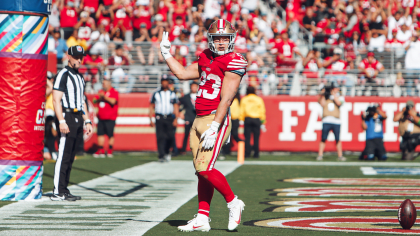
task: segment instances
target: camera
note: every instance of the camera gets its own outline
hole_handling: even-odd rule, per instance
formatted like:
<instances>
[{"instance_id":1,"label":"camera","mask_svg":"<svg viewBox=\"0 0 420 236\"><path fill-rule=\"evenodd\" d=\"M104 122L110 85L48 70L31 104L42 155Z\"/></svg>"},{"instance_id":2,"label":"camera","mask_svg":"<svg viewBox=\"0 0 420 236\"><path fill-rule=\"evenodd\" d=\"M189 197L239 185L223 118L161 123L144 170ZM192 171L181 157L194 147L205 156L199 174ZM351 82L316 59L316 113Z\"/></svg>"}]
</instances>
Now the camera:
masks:
<instances>
[{"instance_id":1,"label":"camera","mask_svg":"<svg viewBox=\"0 0 420 236\"><path fill-rule=\"evenodd\" d=\"M409 111L415 106L411 105L406 105L406 108L404 112L404 116L409 116Z\"/></svg>"},{"instance_id":2,"label":"camera","mask_svg":"<svg viewBox=\"0 0 420 236\"><path fill-rule=\"evenodd\" d=\"M331 93L331 91L335 88L336 88L335 84L334 82L330 82L329 84L324 87L325 91L324 93L325 99L330 99Z\"/></svg>"},{"instance_id":3,"label":"camera","mask_svg":"<svg viewBox=\"0 0 420 236\"><path fill-rule=\"evenodd\" d=\"M377 108L379 107L379 104L373 104L369 106L366 111L366 115L367 117L372 116L377 112Z\"/></svg>"}]
</instances>

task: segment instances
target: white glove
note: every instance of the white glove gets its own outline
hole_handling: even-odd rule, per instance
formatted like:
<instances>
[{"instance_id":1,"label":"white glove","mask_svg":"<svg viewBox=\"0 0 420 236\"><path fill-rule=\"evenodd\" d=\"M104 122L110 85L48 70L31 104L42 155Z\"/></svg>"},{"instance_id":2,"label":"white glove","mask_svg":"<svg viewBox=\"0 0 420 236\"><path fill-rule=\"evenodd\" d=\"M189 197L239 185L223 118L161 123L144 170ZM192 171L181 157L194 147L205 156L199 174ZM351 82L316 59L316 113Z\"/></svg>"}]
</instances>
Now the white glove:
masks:
<instances>
[{"instance_id":1,"label":"white glove","mask_svg":"<svg viewBox=\"0 0 420 236\"><path fill-rule=\"evenodd\" d=\"M263 123L260 127L260 129L263 131L261 132L266 132L267 130L265 125Z\"/></svg>"},{"instance_id":2,"label":"white glove","mask_svg":"<svg viewBox=\"0 0 420 236\"><path fill-rule=\"evenodd\" d=\"M162 55L164 58L166 60L172 57L172 55L170 53L171 43L168 38L168 32L164 31L163 33L162 40L160 44L160 47Z\"/></svg>"},{"instance_id":3,"label":"white glove","mask_svg":"<svg viewBox=\"0 0 420 236\"><path fill-rule=\"evenodd\" d=\"M212 149L215 144L215 143L217 136L220 123L213 121L211 124L210 128L203 133L200 139L202 140L202 148L207 149Z\"/></svg>"}]
</instances>

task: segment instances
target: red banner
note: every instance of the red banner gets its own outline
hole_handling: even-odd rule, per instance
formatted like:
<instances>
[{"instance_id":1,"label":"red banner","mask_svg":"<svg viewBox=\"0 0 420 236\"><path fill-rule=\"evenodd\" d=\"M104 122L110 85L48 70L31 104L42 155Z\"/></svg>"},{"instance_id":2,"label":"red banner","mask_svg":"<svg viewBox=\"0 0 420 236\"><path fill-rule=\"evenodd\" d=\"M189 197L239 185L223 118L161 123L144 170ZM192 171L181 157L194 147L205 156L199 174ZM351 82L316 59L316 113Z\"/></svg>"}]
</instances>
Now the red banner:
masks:
<instances>
[{"instance_id":1,"label":"red banner","mask_svg":"<svg viewBox=\"0 0 420 236\"><path fill-rule=\"evenodd\" d=\"M296 152L317 151L320 139L322 124L321 120L322 108L317 102L317 97L313 96L298 97L282 96L265 96L264 99L267 112L267 132L260 134L260 151L292 151ZM363 151L365 144L365 133L361 127L361 113L366 110L370 103L381 103L381 107L388 117L384 122L384 137L385 147L388 152L398 152L400 139L397 128L398 123L393 121L394 114L403 108L408 98L376 97L347 97L345 103L340 107L342 121L340 138L343 143L343 151ZM122 151L155 151L157 148L154 128L150 127L148 115L149 94L120 94L119 109L119 114L115 131L115 140L114 149ZM332 132L327 140L326 151L335 151L335 144ZM182 146L183 132L182 123L177 130L176 140L178 147ZM86 145L87 150L97 141L95 136ZM416 108L420 111L420 99L415 97Z\"/></svg>"}]
</instances>

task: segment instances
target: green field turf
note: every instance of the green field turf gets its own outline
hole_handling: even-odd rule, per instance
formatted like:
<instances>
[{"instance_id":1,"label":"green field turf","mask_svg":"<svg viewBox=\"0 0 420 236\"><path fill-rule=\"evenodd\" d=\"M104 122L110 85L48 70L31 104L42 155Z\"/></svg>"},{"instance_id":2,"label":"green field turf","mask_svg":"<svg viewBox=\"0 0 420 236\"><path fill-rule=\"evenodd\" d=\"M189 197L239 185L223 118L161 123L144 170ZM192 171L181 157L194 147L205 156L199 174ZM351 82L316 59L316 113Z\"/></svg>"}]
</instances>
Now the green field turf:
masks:
<instances>
[{"instance_id":1,"label":"green field turf","mask_svg":"<svg viewBox=\"0 0 420 236\"><path fill-rule=\"evenodd\" d=\"M364 176L358 167L334 166L273 166L243 165L227 176L233 190L246 205L242 218L242 223L259 220L285 217L340 216L396 216L396 212L368 212L364 213L352 212L323 213L291 212L262 212L271 206L261 203L291 197L284 197L270 196L268 189L298 187L335 186L339 185L323 185L280 182L278 179L309 177L361 178L420 178L420 176ZM154 153L123 153L114 155L114 158L94 158L90 155L79 157L74 163L70 181L74 184L89 180L152 161L156 161L158 156ZM317 231L270 228L243 225L239 225L237 232L227 232L228 210L221 195L215 190L210 217L212 218L210 235L335 235L364 235L368 233L352 233ZM179 235L184 233L177 231L177 226L184 224L197 213L197 197L194 197L164 221L148 231L145 235ZM314 161L317 154L303 154L276 153L262 155L259 159L247 159L246 162L258 161ZM44 193L52 191L53 187L54 162L44 162L44 170L43 185ZM335 197L339 198L378 199L402 199L402 197L388 197ZM175 156L172 160L192 160L192 155ZM336 161L336 154L329 154L324 156L324 161ZM402 162L399 155L394 155L389 158L388 162ZM349 161L358 161L358 157L354 155L345 155ZM227 156L227 160L236 160L235 155ZM0 202L0 207L10 202ZM310 197L294 197L297 199ZM414 161L419 162L420 158ZM192 232L196 234L202 232Z\"/></svg>"},{"instance_id":2,"label":"green field turf","mask_svg":"<svg viewBox=\"0 0 420 236\"><path fill-rule=\"evenodd\" d=\"M250 166L246 165L239 168L229 175L227 177L233 191L245 202L246 206L242 216L242 222L274 218L289 217L330 216L393 216L397 217L397 212L369 212L365 213L349 212L334 213L280 212L262 212L271 206L259 203L263 202L281 199L283 197L269 196L267 189L279 188L302 187L331 186L339 186L337 185L323 185L280 182L279 179L306 177L318 177L357 178L384 178L384 176L364 176L358 167L316 166ZM212 228L208 235L359 235L365 235L368 233L356 233L313 231L286 229L270 228L241 225L238 228L237 232L227 232L228 214L228 210L225 202L222 196L216 190L214 196L212 203L210 218L212 219L210 224ZM188 220L192 219L198 208L197 197L195 197L167 219L146 233L146 235L171 235L175 234L179 235L184 232L177 232L177 226L187 223ZM263 156L261 160L293 160L297 161L310 160L314 160L314 155L298 155L294 155L273 157L274 156ZM403 199L402 197L334 197L337 198L387 199ZM385 176L389 178L420 178L420 176L399 176ZM325 160L333 161L337 158L334 156L326 156ZM357 161L357 156L349 156L350 161ZM399 157L393 157L391 161L398 161ZM203 232L191 232L191 234L199 234ZM296 199L303 198L312 198L310 197L295 197Z\"/></svg>"}]
</instances>

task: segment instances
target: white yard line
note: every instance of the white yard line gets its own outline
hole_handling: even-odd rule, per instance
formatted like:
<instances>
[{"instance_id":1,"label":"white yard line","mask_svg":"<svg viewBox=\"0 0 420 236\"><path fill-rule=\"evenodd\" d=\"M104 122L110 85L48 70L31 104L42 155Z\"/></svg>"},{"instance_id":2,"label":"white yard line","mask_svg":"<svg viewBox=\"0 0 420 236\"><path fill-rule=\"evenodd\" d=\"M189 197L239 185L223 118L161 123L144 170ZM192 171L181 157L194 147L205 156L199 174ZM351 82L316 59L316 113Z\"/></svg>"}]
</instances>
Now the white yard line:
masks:
<instances>
[{"instance_id":1,"label":"white yard line","mask_svg":"<svg viewBox=\"0 0 420 236\"><path fill-rule=\"evenodd\" d=\"M289 165L296 166L374 166L397 167L415 167L413 166L419 167L420 163L418 162L366 162L362 161L358 162L339 162L311 161L245 161L244 165L278 165L291 166Z\"/></svg>"},{"instance_id":2,"label":"white yard line","mask_svg":"<svg viewBox=\"0 0 420 236\"><path fill-rule=\"evenodd\" d=\"M99 235L142 235L165 219L197 194L197 178L191 161L173 161L168 163L161 163L153 162L116 172L108 176L101 177L75 185L69 188L74 195L80 195L84 199L74 202L53 202L46 197L36 201L23 201L10 204L0 208L0 235ZM226 175L230 173L240 166L236 161L221 161L216 163L216 168ZM195 212L191 212L192 217Z\"/></svg>"}]
</instances>

